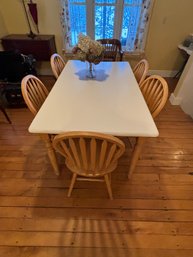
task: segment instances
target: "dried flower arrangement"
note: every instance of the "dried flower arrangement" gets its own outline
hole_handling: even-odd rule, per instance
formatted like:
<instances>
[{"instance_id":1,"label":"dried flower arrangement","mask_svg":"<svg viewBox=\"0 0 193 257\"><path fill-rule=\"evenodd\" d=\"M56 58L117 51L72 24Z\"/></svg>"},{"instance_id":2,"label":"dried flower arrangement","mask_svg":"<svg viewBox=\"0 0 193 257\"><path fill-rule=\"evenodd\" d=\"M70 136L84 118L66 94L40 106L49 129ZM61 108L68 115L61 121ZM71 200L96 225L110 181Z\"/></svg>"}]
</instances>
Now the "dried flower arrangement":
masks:
<instances>
[{"instance_id":1,"label":"dried flower arrangement","mask_svg":"<svg viewBox=\"0 0 193 257\"><path fill-rule=\"evenodd\" d=\"M90 37L83 34L79 34L78 39L78 43L72 50L73 54L76 54L81 61L87 61L90 63L98 64L102 60L104 53L105 48L97 41L91 39Z\"/></svg>"}]
</instances>

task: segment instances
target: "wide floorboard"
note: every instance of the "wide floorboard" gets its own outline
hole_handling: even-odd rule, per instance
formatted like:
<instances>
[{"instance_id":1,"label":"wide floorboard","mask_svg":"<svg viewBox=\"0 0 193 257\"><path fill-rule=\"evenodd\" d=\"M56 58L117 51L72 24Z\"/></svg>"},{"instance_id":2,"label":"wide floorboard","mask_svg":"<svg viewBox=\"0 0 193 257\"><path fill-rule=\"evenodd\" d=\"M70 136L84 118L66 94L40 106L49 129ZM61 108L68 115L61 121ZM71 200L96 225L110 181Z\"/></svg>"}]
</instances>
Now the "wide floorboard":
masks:
<instances>
[{"instance_id":1,"label":"wide floorboard","mask_svg":"<svg viewBox=\"0 0 193 257\"><path fill-rule=\"evenodd\" d=\"M8 124L1 113L0 118L0 256L13 257L24 257L28 256L45 257L120 257L124 256L135 257L193 257L193 122L191 118L182 112L181 108L168 104L156 120L160 134L159 138L151 138L147 140L132 179L128 182L127 175L132 149L128 143L128 139L124 138L127 148L116 171L112 174L112 186L115 200L109 201L105 186L103 183L77 182L71 198L67 198L67 192L71 177L71 173L66 169L63 159L59 157L61 172L60 178L55 176L46 153L44 144L38 136L28 133L27 129L33 117L27 108L7 110L13 125ZM131 143L135 143L135 139L131 139Z\"/></svg>"}]
</instances>

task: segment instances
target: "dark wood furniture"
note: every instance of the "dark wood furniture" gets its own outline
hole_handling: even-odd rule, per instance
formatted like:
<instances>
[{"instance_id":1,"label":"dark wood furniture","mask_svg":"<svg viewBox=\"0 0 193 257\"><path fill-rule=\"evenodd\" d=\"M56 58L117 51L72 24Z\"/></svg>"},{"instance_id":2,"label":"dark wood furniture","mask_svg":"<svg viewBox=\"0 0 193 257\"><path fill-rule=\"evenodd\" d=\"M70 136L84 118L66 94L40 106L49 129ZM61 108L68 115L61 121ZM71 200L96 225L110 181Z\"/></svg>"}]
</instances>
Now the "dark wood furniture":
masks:
<instances>
[{"instance_id":1,"label":"dark wood furniture","mask_svg":"<svg viewBox=\"0 0 193 257\"><path fill-rule=\"evenodd\" d=\"M96 41L98 41L105 47L105 51L103 61L122 61L123 55L122 48L120 40L116 39L100 39Z\"/></svg>"},{"instance_id":2,"label":"dark wood furniture","mask_svg":"<svg viewBox=\"0 0 193 257\"><path fill-rule=\"evenodd\" d=\"M54 35L38 35L34 38L33 39L23 34L13 34L6 36L1 39L2 41L3 48L6 50L17 50L23 54L27 54L25 55L31 54L34 56L37 61L49 61L52 54L56 52L55 37Z\"/></svg>"}]
</instances>

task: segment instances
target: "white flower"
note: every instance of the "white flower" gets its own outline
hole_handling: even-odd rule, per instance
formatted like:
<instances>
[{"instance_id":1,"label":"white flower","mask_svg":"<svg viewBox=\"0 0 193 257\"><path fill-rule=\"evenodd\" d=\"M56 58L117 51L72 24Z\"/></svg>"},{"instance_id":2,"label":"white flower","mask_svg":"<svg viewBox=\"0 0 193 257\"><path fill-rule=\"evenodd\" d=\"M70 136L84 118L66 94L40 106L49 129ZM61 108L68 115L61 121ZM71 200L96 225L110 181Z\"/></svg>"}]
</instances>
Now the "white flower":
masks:
<instances>
[{"instance_id":1,"label":"white flower","mask_svg":"<svg viewBox=\"0 0 193 257\"><path fill-rule=\"evenodd\" d=\"M104 50L105 50L101 43L97 41L91 39L90 37L83 34L79 34L78 39L78 45L73 48L73 52L75 52L79 58L80 60L85 61L85 60L96 64L100 62L103 56Z\"/></svg>"}]
</instances>

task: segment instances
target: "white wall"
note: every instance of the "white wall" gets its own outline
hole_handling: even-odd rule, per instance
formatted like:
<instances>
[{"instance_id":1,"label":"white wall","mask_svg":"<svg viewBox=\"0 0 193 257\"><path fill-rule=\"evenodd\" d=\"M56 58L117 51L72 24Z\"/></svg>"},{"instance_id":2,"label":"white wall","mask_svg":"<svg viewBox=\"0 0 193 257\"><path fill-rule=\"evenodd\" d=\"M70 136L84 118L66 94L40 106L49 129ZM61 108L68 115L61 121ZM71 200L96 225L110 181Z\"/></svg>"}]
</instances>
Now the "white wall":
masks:
<instances>
[{"instance_id":1,"label":"white wall","mask_svg":"<svg viewBox=\"0 0 193 257\"><path fill-rule=\"evenodd\" d=\"M193 53L189 58L189 59L183 72L180 79L174 92L171 96L170 98L170 102L175 105L180 105L184 112L188 114L193 118Z\"/></svg>"}]
</instances>

